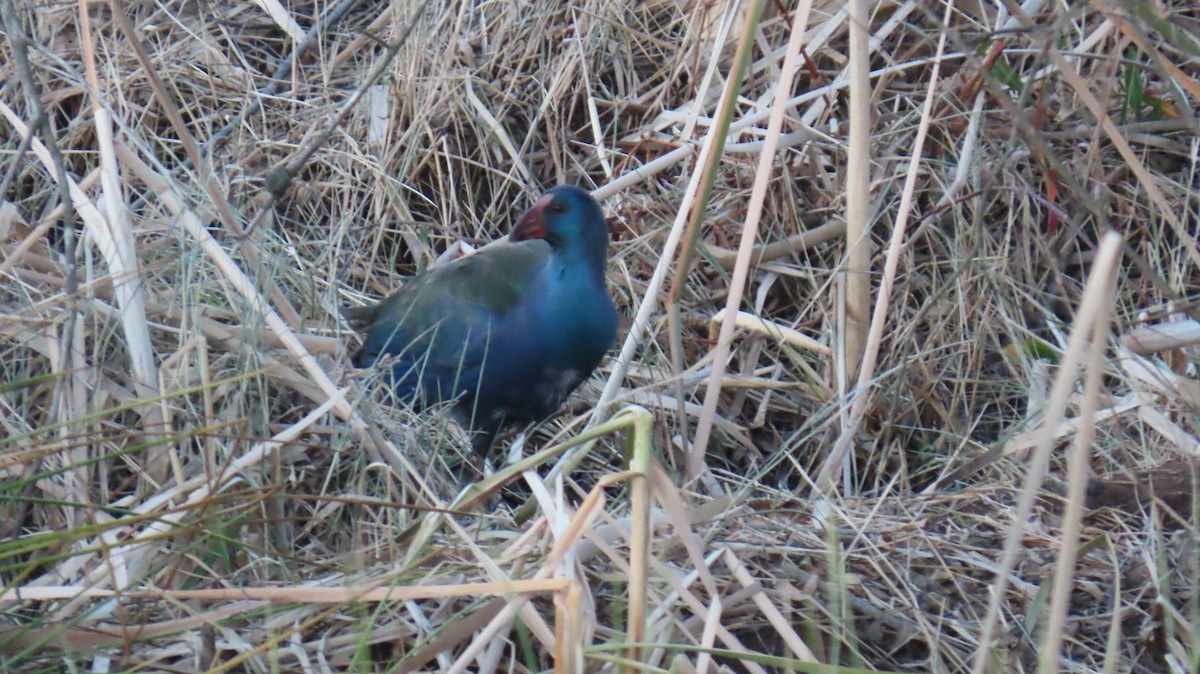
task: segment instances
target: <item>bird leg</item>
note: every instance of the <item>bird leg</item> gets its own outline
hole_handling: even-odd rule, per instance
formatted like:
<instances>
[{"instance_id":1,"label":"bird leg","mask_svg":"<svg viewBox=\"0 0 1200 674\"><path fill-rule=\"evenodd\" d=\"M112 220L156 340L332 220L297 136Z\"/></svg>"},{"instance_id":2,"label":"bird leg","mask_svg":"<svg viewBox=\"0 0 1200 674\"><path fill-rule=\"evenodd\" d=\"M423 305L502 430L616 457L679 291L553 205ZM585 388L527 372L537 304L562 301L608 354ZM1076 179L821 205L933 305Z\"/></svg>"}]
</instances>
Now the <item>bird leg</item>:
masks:
<instances>
[{"instance_id":1,"label":"bird leg","mask_svg":"<svg viewBox=\"0 0 1200 674\"><path fill-rule=\"evenodd\" d=\"M485 458L490 452L492 446L499 431L499 426L475 430L472 434L471 443L474 453L481 458Z\"/></svg>"}]
</instances>

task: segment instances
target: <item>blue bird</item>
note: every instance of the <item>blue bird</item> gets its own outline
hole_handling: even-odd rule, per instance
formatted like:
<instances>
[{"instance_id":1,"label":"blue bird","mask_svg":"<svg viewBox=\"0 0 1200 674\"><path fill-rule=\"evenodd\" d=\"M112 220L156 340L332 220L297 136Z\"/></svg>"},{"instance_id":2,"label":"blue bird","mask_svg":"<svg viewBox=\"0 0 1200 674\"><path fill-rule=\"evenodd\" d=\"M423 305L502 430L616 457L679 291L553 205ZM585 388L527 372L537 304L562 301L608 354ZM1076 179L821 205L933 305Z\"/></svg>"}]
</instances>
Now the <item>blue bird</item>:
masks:
<instances>
[{"instance_id":1,"label":"blue bird","mask_svg":"<svg viewBox=\"0 0 1200 674\"><path fill-rule=\"evenodd\" d=\"M588 192L573 186L558 186L544 193L514 227L507 245L496 246L414 277L401 289L374 306L346 310L346 317L365 333L362 349L353 357L356 367L369 367L382 359L390 365L393 388L399 400L418 406L453 400L455 413L473 435L472 446L480 456L486 456L501 428L544 420L555 412L595 369L615 339L619 319L604 281L609 235L600 206Z\"/></svg>"}]
</instances>

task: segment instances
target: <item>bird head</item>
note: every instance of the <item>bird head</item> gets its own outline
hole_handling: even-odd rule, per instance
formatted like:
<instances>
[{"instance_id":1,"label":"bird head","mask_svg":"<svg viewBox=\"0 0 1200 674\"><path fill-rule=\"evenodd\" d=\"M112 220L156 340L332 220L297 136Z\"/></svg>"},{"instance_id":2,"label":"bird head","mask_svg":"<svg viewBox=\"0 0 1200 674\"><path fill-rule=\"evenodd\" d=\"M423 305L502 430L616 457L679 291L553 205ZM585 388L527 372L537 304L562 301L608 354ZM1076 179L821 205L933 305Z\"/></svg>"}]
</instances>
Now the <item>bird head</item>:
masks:
<instances>
[{"instance_id":1,"label":"bird head","mask_svg":"<svg viewBox=\"0 0 1200 674\"><path fill-rule=\"evenodd\" d=\"M514 242L540 238L546 240L552 248L559 249L580 246L588 250L597 250L604 256L608 242L608 232L601 207L587 191L574 186L564 185L550 189L537 200L532 208L520 218L509 237Z\"/></svg>"}]
</instances>

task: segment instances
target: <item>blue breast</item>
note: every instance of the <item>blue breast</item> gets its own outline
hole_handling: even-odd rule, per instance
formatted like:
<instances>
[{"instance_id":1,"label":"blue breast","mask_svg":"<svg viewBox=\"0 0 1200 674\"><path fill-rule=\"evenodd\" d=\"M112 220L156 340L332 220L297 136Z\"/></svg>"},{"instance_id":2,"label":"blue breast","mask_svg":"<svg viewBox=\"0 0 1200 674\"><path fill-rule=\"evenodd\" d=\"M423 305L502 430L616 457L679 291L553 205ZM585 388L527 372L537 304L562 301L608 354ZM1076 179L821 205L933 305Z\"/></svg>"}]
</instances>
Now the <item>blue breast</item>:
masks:
<instances>
[{"instance_id":1,"label":"blue breast","mask_svg":"<svg viewBox=\"0 0 1200 674\"><path fill-rule=\"evenodd\" d=\"M475 401L476 413L502 417L511 422L541 421L560 407L575 388L594 371L615 339L618 317L604 286L593 279L576 277L551 263L538 274L533 285L538 291L521 300L506 317L493 323L491 352L487 354Z\"/></svg>"}]
</instances>

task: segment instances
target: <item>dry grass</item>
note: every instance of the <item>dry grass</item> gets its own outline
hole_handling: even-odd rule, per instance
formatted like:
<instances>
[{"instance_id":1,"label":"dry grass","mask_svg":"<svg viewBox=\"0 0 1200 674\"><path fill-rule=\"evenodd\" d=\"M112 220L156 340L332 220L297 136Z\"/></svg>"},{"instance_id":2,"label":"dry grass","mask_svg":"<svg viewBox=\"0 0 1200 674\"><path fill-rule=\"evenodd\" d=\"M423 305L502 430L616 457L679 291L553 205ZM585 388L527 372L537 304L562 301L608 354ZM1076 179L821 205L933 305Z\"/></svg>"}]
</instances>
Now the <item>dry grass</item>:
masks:
<instances>
[{"instance_id":1,"label":"dry grass","mask_svg":"<svg viewBox=\"0 0 1200 674\"><path fill-rule=\"evenodd\" d=\"M1027 3L1015 19L991 6L865 2L873 42L856 50L842 6L768 1L756 27L743 4L680 0L489 3L146 2L42 3L0 0L0 422L0 667L8 671L632 671L731 672L815 671L818 664L901 671L1196 671L1200 663L1200 499L1194 499L1200 428L1197 352L1200 15L1191 3ZM424 267L498 237L543 188L561 181L596 188L613 220L610 288L631 324L624 346L563 413L528 439L525 461L463 491L465 438L441 415L396 409L371 374L351 371L339 308L381 296ZM848 287L847 247L869 252L870 302ZM603 437L585 453L558 445L589 425ZM866 219L871 241L845 241L846 219ZM740 88L728 84L740 44L749 56ZM869 162L849 160L865 127Z\"/></svg>"}]
</instances>

